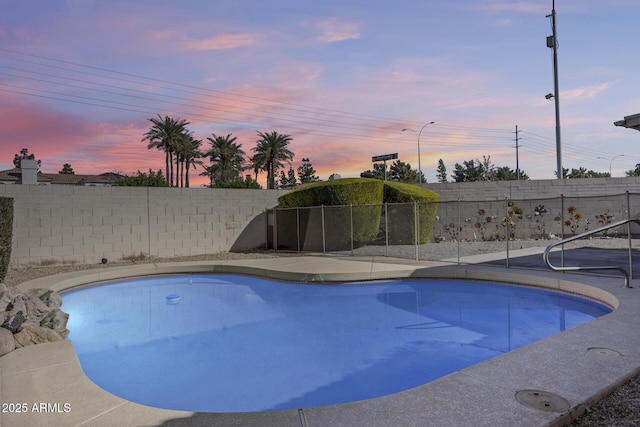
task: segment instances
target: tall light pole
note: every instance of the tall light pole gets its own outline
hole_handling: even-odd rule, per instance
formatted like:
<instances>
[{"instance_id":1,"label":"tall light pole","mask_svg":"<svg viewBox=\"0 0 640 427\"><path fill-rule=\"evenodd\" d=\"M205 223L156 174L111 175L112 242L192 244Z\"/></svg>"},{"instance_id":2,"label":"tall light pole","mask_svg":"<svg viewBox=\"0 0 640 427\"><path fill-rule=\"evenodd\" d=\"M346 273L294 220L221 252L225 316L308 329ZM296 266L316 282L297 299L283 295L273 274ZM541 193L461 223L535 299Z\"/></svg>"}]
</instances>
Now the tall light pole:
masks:
<instances>
[{"instance_id":1,"label":"tall light pole","mask_svg":"<svg viewBox=\"0 0 640 427\"><path fill-rule=\"evenodd\" d=\"M556 141L557 165L557 179L563 179L563 175L561 153L561 140L560 123L559 100L558 68L557 51L558 44L557 39L556 23L555 0L552 0L552 11L551 15L547 15L547 18L551 16L552 30L552 36L547 37L546 43L548 48L552 48L553 50L554 87L554 92L553 97L555 102Z\"/></svg>"},{"instance_id":2,"label":"tall light pole","mask_svg":"<svg viewBox=\"0 0 640 427\"><path fill-rule=\"evenodd\" d=\"M421 180L422 176L421 165L420 142L420 137L422 132L426 126L436 123L432 121L428 123L427 123L421 128L419 132L416 132L415 130L407 128L401 130L404 131L410 131L414 133L417 137L418 159L418 166L419 184L422 184Z\"/></svg>"},{"instance_id":3,"label":"tall light pole","mask_svg":"<svg viewBox=\"0 0 640 427\"><path fill-rule=\"evenodd\" d=\"M610 162L610 177L612 177L612 162L616 159L620 157L624 157L624 154L619 154L621 155L617 155L610 159L609 164ZM597 159L600 159L609 160L608 158L604 157L597 157Z\"/></svg>"}]
</instances>

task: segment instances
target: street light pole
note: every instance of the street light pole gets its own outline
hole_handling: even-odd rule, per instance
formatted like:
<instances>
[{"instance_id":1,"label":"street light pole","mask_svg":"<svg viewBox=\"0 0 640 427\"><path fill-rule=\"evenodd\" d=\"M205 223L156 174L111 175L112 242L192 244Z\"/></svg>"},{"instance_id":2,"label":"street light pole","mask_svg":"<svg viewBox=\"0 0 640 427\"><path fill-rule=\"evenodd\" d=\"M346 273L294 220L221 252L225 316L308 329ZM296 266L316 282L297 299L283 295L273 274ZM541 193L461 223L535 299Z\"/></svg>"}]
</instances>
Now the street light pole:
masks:
<instances>
[{"instance_id":1,"label":"street light pole","mask_svg":"<svg viewBox=\"0 0 640 427\"><path fill-rule=\"evenodd\" d=\"M624 157L624 154L619 154L621 155L617 155L610 159L609 164L610 162L610 177L612 177L612 162L616 159L620 157ZM604 157L597 157L597 159L602 159L609 160L608 158Z\"/></svg>"},{"instance_id":2,"label":"street light pole","mask_svg":"<svg viewBox=\"0 0 640 427\"><path fill-rule=\"evenodd\" d=\"M421 165L420 141L420 137L422 132L426 126L436 123L432 121L428 123L427 123L421 128L419 132L416 132L415 130L407 128L401 130L404 131L410 131L414 133L417 137L418 159L418 166L419 184L422 184L421 180L422 176Z\"/></svg>"},{"instance_id":3,"label":"street light pole","mask_svg":"<svg viewBox=\"0 0 640 427\"><path fill-rule=\"evenodd\" d=\"M551 17L552 25L552 36L547 37L547 47L552 48L553 50L554 89L553 97L555 102L556 142L557 168L557 179L563 179L563 174L561 152L561 140L560 123L559 100L558 66L557 51L558 44L557 42L556 19L555 4L555 0L552 0L552 11L551 15L547 15L547 17Z\"/></svg>"}]
</instances>

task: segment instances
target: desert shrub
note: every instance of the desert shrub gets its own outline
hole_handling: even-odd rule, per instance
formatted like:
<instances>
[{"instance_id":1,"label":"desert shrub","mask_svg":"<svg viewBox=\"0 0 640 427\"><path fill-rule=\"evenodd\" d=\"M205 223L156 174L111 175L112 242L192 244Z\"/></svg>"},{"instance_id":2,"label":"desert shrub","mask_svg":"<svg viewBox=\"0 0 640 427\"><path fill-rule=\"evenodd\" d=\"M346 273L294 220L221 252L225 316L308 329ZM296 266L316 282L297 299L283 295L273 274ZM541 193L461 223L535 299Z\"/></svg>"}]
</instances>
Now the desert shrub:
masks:
<instances>
[{"instance_id":1,"label":"desert shrub","mask_svg":"<svg viewBox=\"0 0 640 427\"><path fill-rule=\"evenodd\" d=\"M11 257L12 236L14 209L14 200L11 198L0 197L0 283L6 275Z\"/></svg>"}]
</instances>

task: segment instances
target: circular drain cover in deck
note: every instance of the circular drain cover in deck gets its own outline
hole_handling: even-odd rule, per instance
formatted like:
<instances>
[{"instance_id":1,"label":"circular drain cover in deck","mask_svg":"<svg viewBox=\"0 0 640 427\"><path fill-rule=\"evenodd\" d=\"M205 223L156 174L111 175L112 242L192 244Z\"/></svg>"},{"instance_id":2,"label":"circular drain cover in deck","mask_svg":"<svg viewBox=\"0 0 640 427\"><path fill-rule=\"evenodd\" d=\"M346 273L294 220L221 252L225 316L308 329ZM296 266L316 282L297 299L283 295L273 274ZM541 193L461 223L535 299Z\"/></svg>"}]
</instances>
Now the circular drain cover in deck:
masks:
<instances>
[{"instance_id":1,"label":"circular drain cover in deck","mask_svg":"<svg viewBox=\"0 0 640 427\"><path fill-rule=\"evenodd\" d=\"M614 350L606 348L596 347L591 347L586 350L589 352L594 352L597 354L605 356L620 356L620 353Z\"/></svg>"},{"instance_id":2,"label":"circular drain cover in deck","mask_svg":"<svg viewBox=\"0 0 640 427\"><path fill-rule=\"evenodd\" d=\"M516 400L520 403L531 408L552 412L562 412L570 408L569 402L565 399L558 395L540 390L521 390L516 392Z\"/></svg>"}]
</instances>

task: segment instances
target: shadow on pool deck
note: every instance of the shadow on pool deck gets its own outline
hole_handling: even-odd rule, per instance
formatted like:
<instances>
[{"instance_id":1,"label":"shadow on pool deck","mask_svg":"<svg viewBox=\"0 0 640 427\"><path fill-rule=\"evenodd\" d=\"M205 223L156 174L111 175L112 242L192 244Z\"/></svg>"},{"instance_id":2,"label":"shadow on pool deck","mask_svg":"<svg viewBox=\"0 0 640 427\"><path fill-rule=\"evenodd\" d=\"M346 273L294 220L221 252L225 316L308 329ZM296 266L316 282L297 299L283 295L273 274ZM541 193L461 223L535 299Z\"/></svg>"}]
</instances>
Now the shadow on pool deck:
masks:
<instances>
[{"instance_id":1,"label":"shadow on pool deck","mask_svg":"<svg viewBox=\"0 0 640 427\"><path fill-rule=\"evenodd\" d=\"M629 259L629 253L628 249L604 249L593 247L582 247L580 248L564 249L564 266L618 266L628 269ZM509 267L527 268L548 270L541 254L529 255L513 257L509 259ZM634 249L632 252L632 266L634 271L640 271L640 252ZM550 253L549 259L553 265L558 266L562 265L562 256L560 251ZM484 262L480 264L504 267L506 263L504 259ZM616 274L609 272L609 276Z\"/></svg>"}]
</instances>

